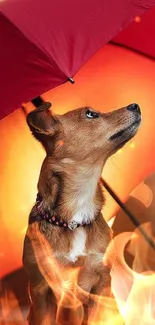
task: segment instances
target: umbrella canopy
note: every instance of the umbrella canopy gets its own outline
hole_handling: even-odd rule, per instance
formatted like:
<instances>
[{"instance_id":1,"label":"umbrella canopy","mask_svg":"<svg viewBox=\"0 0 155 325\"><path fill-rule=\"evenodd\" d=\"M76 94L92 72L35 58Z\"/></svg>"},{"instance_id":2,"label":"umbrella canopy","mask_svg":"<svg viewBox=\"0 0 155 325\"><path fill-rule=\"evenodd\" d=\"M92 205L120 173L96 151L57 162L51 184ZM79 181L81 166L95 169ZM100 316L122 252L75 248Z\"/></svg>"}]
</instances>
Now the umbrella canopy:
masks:
<instances>
[{"instance_id":1,"label":"umbrella canopy","mask_svg":"<svg viewBox=\"0 0 155 325\"><path fill-rule=\"evenodd\" d=\"M51 89L65 82L76 73L81 66L100 48L110 40L133 20L135 16L140 15L155 4L155 0L133 0L129 1L119 0L98 1L94 0L65 0L67 1L59 0L54 1L48 0L5 0L0 2L0 62L1 80L0 84L1 94L1 105L0 118L4 117L22 104L22 102L26 102L50 89Z\"/></svg>"},{"instance_id":2,"label":"umbrella canopy","mask_svg":"<svg viewBox=\"0 0 155 325\"><path fill-rule=\"evenodd\" d=\"M138 52L144 54L144 55L154 59L155 57L155 44L154 40L155 28L155 7L152 8L152 9L145 12L141 17L137 16L135 18L133 23L132 23L118 34L113 40L116 43L118 43Z\"/></svg>"}]
</instances>

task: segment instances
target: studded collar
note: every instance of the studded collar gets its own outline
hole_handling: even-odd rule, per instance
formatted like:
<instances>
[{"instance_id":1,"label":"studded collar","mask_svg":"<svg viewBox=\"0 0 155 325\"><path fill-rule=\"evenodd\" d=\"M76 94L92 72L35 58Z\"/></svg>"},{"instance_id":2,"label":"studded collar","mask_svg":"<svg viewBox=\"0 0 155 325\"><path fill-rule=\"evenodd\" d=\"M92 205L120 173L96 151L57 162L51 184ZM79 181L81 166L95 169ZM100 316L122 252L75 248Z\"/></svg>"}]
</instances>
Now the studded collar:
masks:
<instances>
[{"instance_id":1,"label":"studded collar","mask_svg":"<svg viewBox=\"0 0 155 325\"><path fill-rule=\"evenodd\" d=\"M81 224L76 222L77 221L72 220L68 222L63 221L62 219L57 216L53 215L52 215L47 211L44 210L42 206L42 199L39 193L37 195L35 207L37 209L37 213L38 214L34 215L30 213L29 220L29 224L31 224L35 222L39 222L44 220L55 226L61 227L65 229L68 229L72 231L77 228L80 227L90 224L90 222Z\"/></svg>"}]
</instances>

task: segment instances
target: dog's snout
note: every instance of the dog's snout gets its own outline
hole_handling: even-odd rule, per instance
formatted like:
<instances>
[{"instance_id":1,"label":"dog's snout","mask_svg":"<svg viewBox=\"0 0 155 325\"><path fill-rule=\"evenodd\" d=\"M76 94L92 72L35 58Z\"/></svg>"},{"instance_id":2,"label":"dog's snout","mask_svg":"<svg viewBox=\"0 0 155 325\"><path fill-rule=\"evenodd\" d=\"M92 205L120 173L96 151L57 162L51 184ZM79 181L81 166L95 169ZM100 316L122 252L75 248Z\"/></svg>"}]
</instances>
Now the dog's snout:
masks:
<instances>
[{"instance_id":1,"label":"dog's snout","mask_svg":"<svg viewBox=\"0 0 155 325\"><path fill-rule=\"evenodd\" d=\"M140 114L141 114L140 108L138 104L134 103L132 104L131 104L127 106L127 110L131 111L132 112L136 112Z\"/></svg>"}]
</instances>

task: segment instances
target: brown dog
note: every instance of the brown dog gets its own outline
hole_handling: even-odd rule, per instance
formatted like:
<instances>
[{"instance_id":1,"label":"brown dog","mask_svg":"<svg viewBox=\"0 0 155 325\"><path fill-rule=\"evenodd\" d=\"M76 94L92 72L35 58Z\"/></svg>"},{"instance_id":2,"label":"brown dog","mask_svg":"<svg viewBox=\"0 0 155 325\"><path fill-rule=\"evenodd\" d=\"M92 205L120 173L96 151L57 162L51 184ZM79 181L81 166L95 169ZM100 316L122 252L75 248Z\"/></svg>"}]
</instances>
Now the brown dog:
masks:
<instances>
[{"instance_id":1,"label":"brown dog","mask_svg":"<svg viewBox=\"0 0 155 325\"><path fill-rule=\"evenodd\" d=\"M52 296L52 285L57 280L62 281L60 274L64 274L66 269L79 268L77 283L81 289L89 294L108 296L110 292L110 266L102 261L111 237L111 231L101 213L104 200L99 180L104 165L107 159L136 134L141 120L140 108L136 103L109 113L99 113L88 107L80 108L69 112L61 116L52 116L49 110L50 104L46 103L28 114L27 122L35 138L41 142L46 151L46 156L41 169L38 185L39 195L37 201L30 214L29 224L24 244L23 260L24 266L29 275L30 283L31 308L29 316L29 325L51 325L56 324L58 294L58 290L54 290L55 300ZM57 268L65 271L59 273ZM70 278L70 271L67 276Z\"/></svg>"}]
</instances>

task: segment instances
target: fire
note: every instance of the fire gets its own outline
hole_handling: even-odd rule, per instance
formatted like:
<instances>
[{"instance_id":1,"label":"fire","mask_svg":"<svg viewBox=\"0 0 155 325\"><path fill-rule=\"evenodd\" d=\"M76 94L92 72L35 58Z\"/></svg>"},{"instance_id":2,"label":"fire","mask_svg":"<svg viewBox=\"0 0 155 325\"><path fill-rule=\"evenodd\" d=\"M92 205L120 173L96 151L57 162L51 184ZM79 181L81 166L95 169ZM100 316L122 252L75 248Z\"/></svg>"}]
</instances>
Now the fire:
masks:
<instances>
[{"instance_id":1,"label":"fire","mask_svg":"<svg viewBox=\"0 0 155 325\"><path fill-rule=\"evenodd\" d=\"M133 325L137 324L146 325L151 325L155 324L155 274L152 269L155 268L155 255L154 251L140 233L137 228L134 233L123 233L119 235L115 238L116 262L113 268L112 273L112 288L121 314L125 322L125 325ZM127 250L132 254L134 258L133 265L133 269L129 268L129 267L126 263L124 256L124 251L127 244ZM150 223L148 223L143 225L143 226L149 235L152 236ZM139 269L140 262L141 260L140 273L138 273Z\"/></svg>"},{"instance_id":2,"label":"fire","mask_svg":"<svg viewBox=\"0 0 155 325\"><path fill-rule=\"evenodd\" d=\"M2 312L0 312L0 324L3 325L17 325L15 324L22 325L28 325L24 320L23 314L19 306L19 304L18 300L15 296L13 292L10 290L11 291L6 291L4 295L0 298L0 305Z\"/></svg>"},{"instance_id":3,"label":"fire","mask_svg":"<svg viewBox=\"0 0 155 325\"><path fill-rule=\"evenodd\" d=\"M59 325L67 324L78 325L82 324L83 316L84 316L83 303L86 304L89 298L92 301L94 306L88 311L89 315L89 321L88 325L99 325L103 324L108 325L112 324L115 325L123 324L122 318L118 310L117 305L114 298L110 298L98 296L92 294L90 295L84 291L77 285L80 268L75 268L71 269L65 268L60 268L58 265L52 249L42 233L38 232L38 225L36 224L35 230L33 230L37 232L37 242L32 240L33 234L29 231L28 235L32 242L37 262L39 266L41 272L46 280L53 291L55 295L58 306L56 316L56 324ZM113 244L111 243L104 257L104 263L108 263L108 259L113 259Z\"/></svg>"},{"instance_id":4,"label":"fire","mask_svg":"<svg viewBox=\"0 0 155 325\"><path fill-rule=\"evenodd\" d=\"M130 325L135 324L141 322L142 325L151 325L155 324L155 274L148 274L135 277L134 282L133 284L126 303L125 307L123 311L123 316L126 320L126 325Z\"/></svg>"},{"instance_id":5,"label":"fire","mask_svg":"<svg viewBox=\"0 0 155 325\"><path fill-rule=\"evenodd\" d=\"M153 250L139 232L137 228L134 233L123 233L115 237L108 247L103 263L112 263L112 269L111 273L112 279L112 296L108 298L101 296L89 295L77 286L77 281L80 268L68 269L60 268L57 263L56 259L49 244L41 232L38 238L37 246L33 242L33 247L39 267L47 282L54 292L58 306L56 314L56 325L81 325L84 317L83 302L87 302L89 298L93 302L93 306L89 311L89 320L88 325L133 325L137 324L146 325L151 325L155 324L155 274L153 269L155 266L155 255ZM1 298L2 314L0 320L0 324L11 325L20 325L27 324L21 311L18 301L13 292L10 291L5 293ZM125 261L124 254L125 246L133 257L133 269L130 268ZM151 226L149 222L143 225L151 237ZM115 247L115 262L113 263L113 255L112 257L113 243ZM33 235L29 232L28 234L31 240ZM37 224L35 231L38 233ZM148 254L150 258L145 259ZM138 265L141 260L141 267Z\"/></svg>"}]
</instances>

